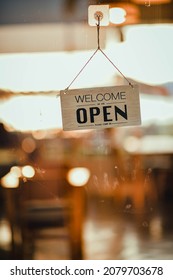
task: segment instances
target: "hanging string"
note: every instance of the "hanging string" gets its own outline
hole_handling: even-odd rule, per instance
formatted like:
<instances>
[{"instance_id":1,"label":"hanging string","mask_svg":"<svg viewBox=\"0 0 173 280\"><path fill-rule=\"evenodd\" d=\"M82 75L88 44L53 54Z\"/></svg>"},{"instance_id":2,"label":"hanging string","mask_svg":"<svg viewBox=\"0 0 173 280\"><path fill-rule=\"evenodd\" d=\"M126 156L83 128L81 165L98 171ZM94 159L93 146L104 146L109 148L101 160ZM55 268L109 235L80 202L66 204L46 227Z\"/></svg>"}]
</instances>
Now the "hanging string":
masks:
<instances>
[{"instance_id":1,"label":"hanging string","mask_svg":"<svg viewBox=\"0 0 173 280\"><path fill-rule=\"evenodd\" d=\"M98 22L96 25L97 27L97 48L91 56L84 65L78 73L74 78L69 85L65 90L68 90L70 87L78 77L83 71L85 68L96 54L99 50L105 57L113 66L123 77L129 84L133 89L133 85L131 83L125 76L111 60L104 52L100 47L100 22L102 18L101 14L99 14L99 12L94 16L97 18Z\"/></svg>"},{"instance_id":2,"label":"hanging string","mask_svg":"<svg viewBox=\"0 0 173 280\"><path fill-rule=\"evenodd\" d=\"M97 28L97 49L101 50L100 49L100 23L101 17L102 16L98 15L97 16L98 23L96 24Z\"/></svg>"},{"instance_id":3,"label":"hanging string","mask_svg":"<svg viewBox=\"0 0 173 280\"><path fill-rule=\"evenodd\" d=\"M97 53L98 49L95 50L95 51L85 64L81 69L78 74L77 74L69 85L66 89L67 91L70 87L82 72L84 69L92 59L95 55Z\"/></svg>"},{"instance_id":4,"label":"hanging string","mask_svg":"<svg viewBox=\"0 0 173 280\"><path fill-rule=\"evenodd\" d=\"M104 50L100 49L101 52L106 58L113 66L123 77L129 84L132 88L133 86L131 83L125 76L118 68L110 59L103 51Z\"/></svg>"}]
</instances>

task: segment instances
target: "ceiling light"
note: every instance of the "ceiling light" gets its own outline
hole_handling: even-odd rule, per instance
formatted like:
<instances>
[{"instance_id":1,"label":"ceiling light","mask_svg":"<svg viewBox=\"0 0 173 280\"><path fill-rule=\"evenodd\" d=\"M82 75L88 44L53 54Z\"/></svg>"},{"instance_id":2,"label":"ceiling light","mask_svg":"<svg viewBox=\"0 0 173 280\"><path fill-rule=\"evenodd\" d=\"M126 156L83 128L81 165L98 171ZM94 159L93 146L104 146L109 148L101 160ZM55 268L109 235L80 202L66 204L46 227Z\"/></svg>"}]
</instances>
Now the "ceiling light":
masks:
<instances>
[{"instance_id":1,"label":"ceiling light","mask_svg":"<svg viewBox=\"0 0 173 280\"><path fill-rule=\"evenodd\" d=\"M116 8L110 8L109 12L110 14L110 22L116 24L121 24L125 22L126 18L126 11L122 8L114 7Z\"/></svg>"},{"instance_id":2,"label":"ceiling light","mask_svg":"<svg viewBox=\"0 0 173 280\"><path fill-rule=\"evenodd\" d=\"M139 9L137 6L137 5L127 2L120 2L116 3L110 4L110 23L117 24L134 24L139 23L140 15Z\"/></svg>"}]
</instances>

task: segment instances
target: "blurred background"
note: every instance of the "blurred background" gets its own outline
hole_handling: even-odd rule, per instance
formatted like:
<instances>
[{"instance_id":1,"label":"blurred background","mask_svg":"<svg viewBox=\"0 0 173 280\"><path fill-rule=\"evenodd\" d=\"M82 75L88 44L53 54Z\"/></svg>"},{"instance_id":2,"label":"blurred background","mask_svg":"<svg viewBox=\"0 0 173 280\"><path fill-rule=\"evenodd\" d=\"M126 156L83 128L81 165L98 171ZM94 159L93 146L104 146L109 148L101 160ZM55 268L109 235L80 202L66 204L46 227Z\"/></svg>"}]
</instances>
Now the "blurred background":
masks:
<instances>
[{"instance_id":1,"label":"blurred background","mask_svg":"<svg viewBox=\"0 0 173 280\"><path fill-rule=\"evenodd\" d=\"M0 259L32 259L36 260L53 259L57 260L76 259L173 259L173 224L172 220L173 200L173 47L173 0L96 1L78 0L0 0ZM64 132L62 128L61 110L59 92L67 87L97 47L97 29L88 25L88 5L109 4L109 25L100 29L100 46L113 62L130 81L139 85L142 126ZM93 60L73 84L72 88L79 88L121 85L127 83L101 54L97 53Z\"/></svg>"}]
</instances>

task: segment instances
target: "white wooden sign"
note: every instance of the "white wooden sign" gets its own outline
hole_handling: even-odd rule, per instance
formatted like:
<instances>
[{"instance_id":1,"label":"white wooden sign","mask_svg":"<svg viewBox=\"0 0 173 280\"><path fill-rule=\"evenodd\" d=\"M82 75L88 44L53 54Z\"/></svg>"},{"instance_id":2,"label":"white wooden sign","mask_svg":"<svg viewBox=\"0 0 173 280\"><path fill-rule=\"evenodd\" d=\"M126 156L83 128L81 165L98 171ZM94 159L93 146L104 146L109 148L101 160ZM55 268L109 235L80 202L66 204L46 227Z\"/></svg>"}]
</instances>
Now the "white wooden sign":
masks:
<instances>
[{"instance_id":1,"label":"white wooden sign","mask_svg":"<svg viewBox=\"0 0 173 280\"><path fill-rule=\"evenodd\" d=\"M140 107L139 94L139 90L137 85L133 85L133 87L129 85L122 86L104 87L66 90L59 91L60 92L63 126L64 131L72 130L93 129L109 128L111 127L122 126L126 126L137 125L141 124Z\"/></svg>"}]
</instances>

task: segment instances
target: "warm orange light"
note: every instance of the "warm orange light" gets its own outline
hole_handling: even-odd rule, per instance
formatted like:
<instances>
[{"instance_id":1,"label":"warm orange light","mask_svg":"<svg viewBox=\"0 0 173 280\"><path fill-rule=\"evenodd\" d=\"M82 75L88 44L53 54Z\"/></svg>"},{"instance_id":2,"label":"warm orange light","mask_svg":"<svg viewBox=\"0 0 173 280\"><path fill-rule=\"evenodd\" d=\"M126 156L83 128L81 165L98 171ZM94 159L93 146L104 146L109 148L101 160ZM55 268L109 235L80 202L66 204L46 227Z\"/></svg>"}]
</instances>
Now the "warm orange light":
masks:
<instances>
[{"instance_id":1,"label":"warm orange light","mask_svg":"<svg viewBox=\"0 0 173 280\"><path fill-rule=\"evenodd\" d=\"M90 176L90 172L87 168L81 167L76 167L78 168L74 168L70 169L67 175L67 179L70 184L74 186L79 187L84 186L88 181Z\"/></svg>"},{"instance_id":2,"label":"warm orange light","mask_svg":"<svg viewBox=\"0 0 173 280\"><path fill-rule=\"evenodd\" d=\"M33 167L29 165L25 165L27 166L22 167L22 175L27 178L31 178L34 177L35 173L35 171Z\"/></svg>"},{"instance_id":3,"label":"warm orange light","mask_svg":"<svg viewBox=\"0 0 173 280\"><path fill-rule=\"evenodd\" d=\"M22 142L22 149L27 153L31 153L35 150L36 146L34 139L33 139L30 137L26 137Z\"/></svg>"},{"instance_id":4,"label":"warm orange light","mask_svg":"<svg viewBox=\"0 0 173 280\"><path fill-rule=\"evenodd\" d=\"M15 176L10 172L4 176L1 180L1 183L2 187L7 188L17 188L19 185L19 178Z\"/></svg>"},{"instance_id":5,"label":"warm orange light","mask_svg":"<svg viewBox=\"0 0 173 280\"><path fill-rule=\"evenodd\" d=\"M133 0L134 3L143 5L147 6L154 5L164 4L169 3L172 1L170 0Z\"/></svg>"},{"instance_id":6,"label":"warm orange light","mask_svg":"<svg viewBox=\"0 0 173 280\"><path fill-rule=\"evenodd\" d=\"M10 173L15 177L20 178L22 174L21 172L21 168L17 166L13 166L12 168L11 166Z\"/></svg>"},{"instance_id":7,"label":"warm orange light","mask_svg":"<svg viewBox=\"0 0 173 280\"><path fill-rule=\"evenodd\" d=\"M1 220L0 223L0 246L6 248L7 246L7 249L10 244L11 244L12 236L9 223L7 220Z\"/></svg>"}]
</instances>

